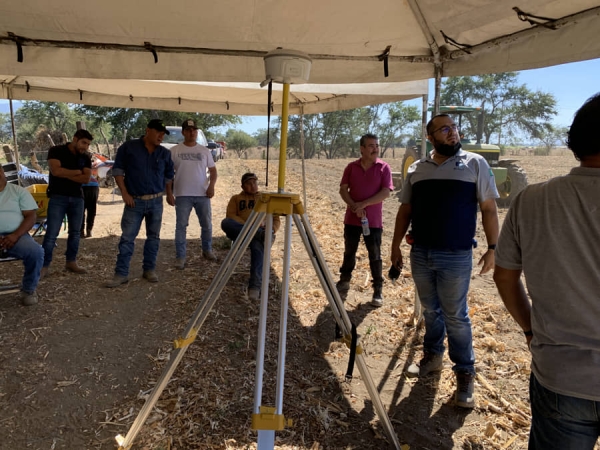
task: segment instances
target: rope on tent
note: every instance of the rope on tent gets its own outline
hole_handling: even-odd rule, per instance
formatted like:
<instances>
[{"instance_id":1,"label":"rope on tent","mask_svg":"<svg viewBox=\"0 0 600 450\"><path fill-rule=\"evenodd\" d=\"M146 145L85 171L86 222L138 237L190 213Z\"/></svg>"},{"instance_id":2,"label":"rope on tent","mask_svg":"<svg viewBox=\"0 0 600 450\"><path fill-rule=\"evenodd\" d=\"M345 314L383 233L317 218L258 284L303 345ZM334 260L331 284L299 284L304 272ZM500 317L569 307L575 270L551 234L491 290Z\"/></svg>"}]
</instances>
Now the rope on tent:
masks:
<instances>
[{"instance_id":1,"label":"rope on tent","mask_svg":"<svg viewBox=\"0 0 600 450\"><path fill-rule=\"evenodd\" d=\"M554 30L558 29L555 24L547 23L550 22L554 22L557 20L550 18L539 16L524 12L517 7L512 8L517 14L518 18L522 21L529 22L530 25L535 26L539 25Z\"/></svg>"},{"instance_id":2,"label":"rope on tent","mask_svg":"<svg viewBox=\"0 0 600 450\"><path fill-rule=\"evenodd\" d=\"M149 51L153 54L155 64L159 63L158 62L158 58L156 50L154 46L149 42L144 42L144 48Z\"/></svg>"},{"instance_id":3,"label":"rope on tent","mask_svg":"<svg viewBox=\"0 0 600 450\"><path fill-rule=\"evenodd\" d=\"M467 49L471 47L470 45L460 43L446 35L441 29L440 32L442 35L444 39L445 43L449 44L459 49L464 51L469 54L470 54L469 50Z\"/></svg>"},{"instance_id":4,"label":"rope on tent","mask_svg":"<svg viewBox=\"0 0 600 450\"><path fill-rule=\"evenodd\" d=\"M17 47L17 61L20 63L24 62L23 61L23 50L22 48L23 38L20 37L11 32L6 33L8 34L9 39L13 40L15 43Z\"/></svg>"},{"instance_id":5,"label":"rope on tent","mask_svg":"<svg viewBox=\"0 0 600 450\"><path fill-rule=\"evenodd\" d=\"M391 49L391 45L388 45L382 54L378 56L379 61L383 61L384 65L384 77L388 77L389 75L388 61Z\"/></svg>"}]
</instances>

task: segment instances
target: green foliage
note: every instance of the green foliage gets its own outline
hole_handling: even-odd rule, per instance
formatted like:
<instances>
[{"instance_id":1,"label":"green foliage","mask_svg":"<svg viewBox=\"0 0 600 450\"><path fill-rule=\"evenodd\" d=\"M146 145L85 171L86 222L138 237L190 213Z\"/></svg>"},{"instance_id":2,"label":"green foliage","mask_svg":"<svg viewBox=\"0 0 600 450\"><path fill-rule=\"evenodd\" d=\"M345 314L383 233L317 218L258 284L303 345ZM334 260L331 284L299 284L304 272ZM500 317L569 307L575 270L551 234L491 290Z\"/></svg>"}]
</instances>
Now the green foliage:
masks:
<instances>
[{"instance_id":1,"label":"green foliage","mask_svg":"<svg viewBox=\"0 0 600 450\"><path fill-rule=\"evenodd\" d=\"M113 108L82 105L78 105L76 109L84 113L99 123L105 123L109 124L118 140L123 141L131 137L136 138L144 135L146 127L149 121L156 118L160 119L168 126L180 126L186 119L191 118L195 120L199 127L205 134L209 138L217 137L210 130L214 128L222 126L240 124L242 120L237 116L193 113L170 111L148 110L129 108Z\"/></svg>"},{"instance_id":2,"label":"green foliage","mask_svg":"<svg viewBox=\"0 0 600 450\"><path fill-rule=\"evenodd\" d=\"M567 136L568 128L554 125L550 125L548 129L543 131L537 138L537 141L543 145L543 149L535 149L534 152L537 156L537 150L545 150L545 155L549 154L550 150L558 144L562 145L566 145Z\"/></svg>"},{"instance_id":3,"label":"green foliage","mask_svg":"<svg viewBox=\"0 0 600 450\"><path fill-rule=\"evenodd\" d=\"M257 142L257 145L265 147L267 146L267 135L269 134L270 136L269 142L269 146L277 148L279 147L279 127L272 127L268 134L266 128L262 128L257 130L253 135Z\"/></svg>"},{"instance_id":4,"label":"green foliage","mask_svg":"<svg viewBox=\"0 0 600 450\"><path fill-rule=\"evenodd\" d=\"M484 120L483 135L485 143L490 143L493 136L497 143L501 144L512 139L520 133L525 133L527 137L538 138L546 131L550 129L550 119L556 115L556 99L552 94L536 91L532 91L525 86L518 84L518 76L516 72L499 73L470 77L455 77L447 79L444 83L441 96L441 104L447 105L481 106L484 111ZM477 131L477 113L465 114L462 118L462 130L467 137L475 138Z\"/></svg>"},{"instance_id":5,"label":"green foliage","mask_svg":"<svg viewBox=\"0 0 600 450\"><path fill-rule=\"evenodd\" d=\"M86 117L75 111L67 103L29 101L25 101L21 107L15 112L15 121L17 128L17 135L19 140L34 140L37 132L42 127L51 132L58 132L65 133L70 139L76 130L76 121L85 120Z\"/></svg>"},{"instance_id":6,"label":"green foliage","mask_svg":"<svg viewBox=\"0 0 600 450\"><path fill-rule=\"evenodd\" d=\"M413 134L412 126L420 119L419 110L414 106L408 106L399 102L388 104L378 105L349 110L311 115L307 115L302 118L298 116L291 116L290 121L288 139L288 151L291 157L300 157L300 137L301 119L304 133L304 158L310 158L324 156L329 159L343 157L359 157L359 138L368 132L377 134L379 138L382 157L389 148L397 145L399 141Z\"/></svg>"},{"instance_id":7,"label":"green foliage","mask_svg":"<svg viewBox=\"0 0 600 450\"><path fill-rule=\"evenodd\" d=\"M234 129L229 129L226 134L227 149L235 151L238 157L238 158L242 158L242 154L246 154L247 150L257 145L256 139L247 133L243 131Z\"/></svg>"},{"instance_id":8,"label":"green foliage","mask_svg":"<svg viewBox=\"0 0 600 450\"><path fill-rule=\"evenodd\" d=\"M12 139L12 128L10 118L10 114L6 113L0 113L0 143L9 143Z\"/></svg>"}]
</instances>

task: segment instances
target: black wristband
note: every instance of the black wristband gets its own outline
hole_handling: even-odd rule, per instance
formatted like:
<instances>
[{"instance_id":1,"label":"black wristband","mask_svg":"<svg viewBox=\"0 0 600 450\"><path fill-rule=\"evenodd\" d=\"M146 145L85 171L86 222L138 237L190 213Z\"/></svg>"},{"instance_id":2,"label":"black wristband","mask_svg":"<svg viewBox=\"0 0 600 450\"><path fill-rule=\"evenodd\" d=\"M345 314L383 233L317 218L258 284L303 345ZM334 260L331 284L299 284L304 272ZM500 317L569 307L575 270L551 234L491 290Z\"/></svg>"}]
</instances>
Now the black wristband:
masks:
<instances>
[{"instance_id":1,"label":"black wristband","mask_svg":"<svg viewBox=\"0 0 600 450\"><path fill-rule=\"evenodd\" d=\"M495 250L496 248L496 244L490 244L492 245L488 245L488 250Z\"/></svg>"},{"instance_id":2,"label":"black wristband","mask_svg":"<svg viewBox=\"0 0 600 450\"><path fill-rule=\"evenodd\" d=\"M533 336L533 332L532 330L528 330L523 332L526 337L531 337Z\"/></svg>"}]
</instances>

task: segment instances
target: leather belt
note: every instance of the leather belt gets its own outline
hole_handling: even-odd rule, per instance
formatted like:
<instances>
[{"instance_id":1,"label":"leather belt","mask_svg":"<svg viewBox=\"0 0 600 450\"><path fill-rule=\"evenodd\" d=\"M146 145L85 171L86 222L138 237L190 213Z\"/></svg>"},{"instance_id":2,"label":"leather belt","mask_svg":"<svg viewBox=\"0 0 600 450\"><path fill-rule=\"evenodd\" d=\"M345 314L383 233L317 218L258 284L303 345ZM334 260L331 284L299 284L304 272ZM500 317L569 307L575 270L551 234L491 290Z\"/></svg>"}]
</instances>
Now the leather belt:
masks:
<instances>
[{"instance_id":1,"label":"leather belt","mask_svg":"<svg viewBox=\"0 0 600 450\"><path fill-rule=\"evenodd\" d=\"M150 200L163 196L163 192L159 192L161 193L143 195L139 196L133 196L134 199L146 200Z\"/></svg>"}]
</instances>

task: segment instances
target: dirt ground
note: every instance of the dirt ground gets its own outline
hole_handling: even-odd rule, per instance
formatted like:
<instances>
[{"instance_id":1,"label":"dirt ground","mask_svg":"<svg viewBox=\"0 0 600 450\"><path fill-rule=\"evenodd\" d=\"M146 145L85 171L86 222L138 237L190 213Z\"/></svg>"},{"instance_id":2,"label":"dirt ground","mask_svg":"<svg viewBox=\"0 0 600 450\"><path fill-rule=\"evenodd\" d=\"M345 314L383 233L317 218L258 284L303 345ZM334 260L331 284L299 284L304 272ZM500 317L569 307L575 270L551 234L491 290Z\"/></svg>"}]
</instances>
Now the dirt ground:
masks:
<instances>
[{"instance_id":1,"label":"dirt ground","mask_svg":"<svg viewBox=\"0 0 600 450\"><path fill-rule=\"evenodd\" d=\"M123 202L120 197L103 188L93 237L81 241L79 262L90 271L84 276L63 271L66 232L59 238L50 275L39 284L39 305L23 308L13 295L0 296L0 449L116 449L115 434L125 435L170 357L173 339L180 336L227 254L230 244L219 227L230 195L239 192L240 176L248 170L257 172L262 190L277 191L277 161L269 164L269 186L265 187L265 161L226 159L218 162L217 192L213 202L213 237L217 263L202 259L196 217L191 217L188 232L188 265L184 271L173 269L175 212L166 202L157 270L161 281L154 285L141 278L142 231L131 266L131 282L112 291L101 286L114 271ZM490 275L479 276L475 270L469 295L477 360L477 407L470 412L451 405L454 386L450 360L445 359L445 368L439 377L418 382L402 375L407 366L420 358L422 334L412 321L414 291L409 272L404 273L400 283L384 285L385 306L376 310L368 305L371 293L366 251L362 246L346 307L359 332L368 367L400 441L411 449L526 449L529 420L528 391L529 357L522 334L503 308ZM245 254L134 443L135 449L256 449L256 434L250 428L253 401L259 305L247 299L244 292L250 260ZM300 238L294 233L291 255L287 354L283 411L294 424L276 435L276 449L391 449L357 368L352 383L343 382L349 350L334 339L334 322L327 302ZM335 280L342 257L343 204L338 194L339 179L348 160L312 160L306 162L306 205L311 224ZM283 236L278 235L273 249L263 397L263 405L274 404ZM568 172L577 162L568 152L547 157L518 156L532 183ZM394 195L385 202L383 254L387 273L391 235L398 203ZM286 191L302 193L302 162L291 160L286 173ZM16 262L3 264L0 281L19 280L23 267ZM479 260L485 240L480 226L474 263ZM388 160L395 171L400 169L400 154Z\"/></svg>"}]
</instances>

